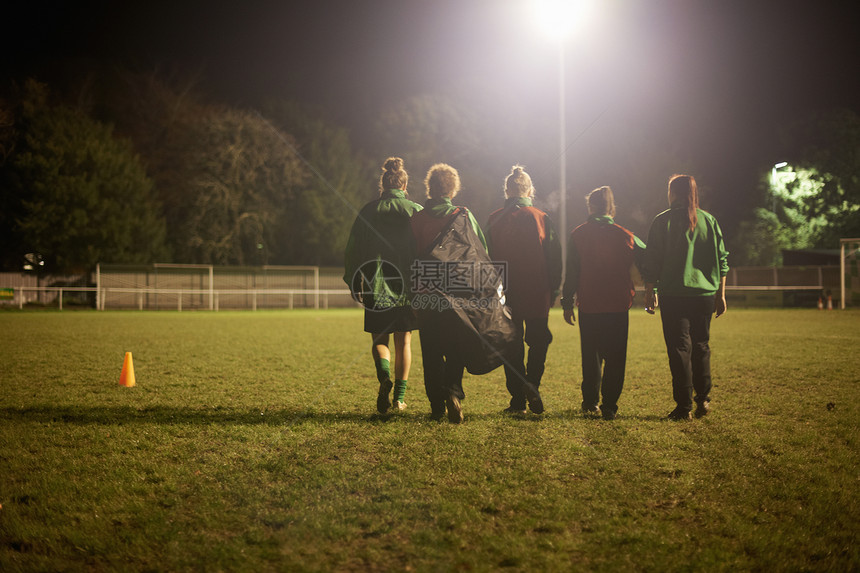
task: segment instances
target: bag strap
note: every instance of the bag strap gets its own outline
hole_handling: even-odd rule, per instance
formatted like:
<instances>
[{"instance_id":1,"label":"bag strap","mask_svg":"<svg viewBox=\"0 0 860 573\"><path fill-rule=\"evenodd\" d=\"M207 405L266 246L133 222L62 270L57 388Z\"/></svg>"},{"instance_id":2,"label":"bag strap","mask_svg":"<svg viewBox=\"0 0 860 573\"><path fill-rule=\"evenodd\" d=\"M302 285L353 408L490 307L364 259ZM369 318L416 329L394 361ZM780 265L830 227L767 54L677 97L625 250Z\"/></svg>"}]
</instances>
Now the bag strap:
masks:
<instances>
[{"instance_id":1,"label":"bag strap","mask_svg":"<svg viewBox=\"0 0 860 573\"><path fill-rule=\"evenodd\" d=\"M423 258L423 256L431 252L440 244L444 237L453 226L456 219L459 215L469 213L466 209L458 206L449 216L449 220L421 255L419 258Z\"/></svg>"}]
</instances>

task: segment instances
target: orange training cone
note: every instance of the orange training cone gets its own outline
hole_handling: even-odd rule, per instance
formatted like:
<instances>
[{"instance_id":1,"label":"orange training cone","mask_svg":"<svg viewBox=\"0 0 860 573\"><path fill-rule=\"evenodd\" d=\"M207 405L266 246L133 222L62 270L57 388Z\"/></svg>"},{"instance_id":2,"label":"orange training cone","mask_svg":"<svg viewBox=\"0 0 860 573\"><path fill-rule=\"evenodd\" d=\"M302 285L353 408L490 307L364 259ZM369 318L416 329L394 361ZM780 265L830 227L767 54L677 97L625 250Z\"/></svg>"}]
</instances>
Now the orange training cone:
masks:
<instances>
[{"instance_id":1,"label":"orange training cone","mask_svg":"<svg viewBox=\"0 0 860 573\"><path fill-rule=\"evenodd\" d=\"M132 352L126 352L121 373L119 384L122 386L131 387L135 386L135 378L132 355Z\"/></svg>"},{"instance_id":2,"label":"orange training cone","mask_svg":"<svg viewBox=\"0 0 860 573\"><path fill-rule=\"evenodd\" d=\"M828 295L827 300L827 310L831 310L833 309L832 296L830 295Z\"/></svg>"},{"instance_id":3,"label":"orange training cone","mask_svg":"<svg viewBox=\"0 0 860 573\"><path fill-rule=\"evenodd\" d=\"M822 310L824 309L824 305L823 298L821 297L819 297L818 302L818 310Z\"/></svg>"}]
</instances>

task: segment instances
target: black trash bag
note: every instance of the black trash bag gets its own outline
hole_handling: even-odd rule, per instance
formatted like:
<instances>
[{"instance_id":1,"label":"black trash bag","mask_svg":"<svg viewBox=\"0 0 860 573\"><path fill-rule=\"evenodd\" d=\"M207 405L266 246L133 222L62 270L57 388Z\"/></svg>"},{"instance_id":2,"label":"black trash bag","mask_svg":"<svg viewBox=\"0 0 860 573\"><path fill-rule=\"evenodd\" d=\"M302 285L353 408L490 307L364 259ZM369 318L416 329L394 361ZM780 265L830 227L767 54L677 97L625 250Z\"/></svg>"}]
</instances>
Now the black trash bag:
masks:
<instances>
[{"instance_id":1,"label":"black trash bag","mask_svg":"<svg viewBox=\"0 0 860 573\"><path fill-rule=\"evenodd\" d=\"M460 209L426 252L420 254L413 268L413 286L417 293L412 302L420 319L424 313L442 313L441 319L443 326L461 351L466 368L473 375L485 374L504 364L520 340L513 322L510 310L505 304L503 285L505 268L492 261L474 230L465 209ZM434 270L434 276L444 278L433 283L420 276L421 268ZM420 272L417 282L415 272ZM437 274L444 268L444 275Z\"/></svg>"}]
</instances>

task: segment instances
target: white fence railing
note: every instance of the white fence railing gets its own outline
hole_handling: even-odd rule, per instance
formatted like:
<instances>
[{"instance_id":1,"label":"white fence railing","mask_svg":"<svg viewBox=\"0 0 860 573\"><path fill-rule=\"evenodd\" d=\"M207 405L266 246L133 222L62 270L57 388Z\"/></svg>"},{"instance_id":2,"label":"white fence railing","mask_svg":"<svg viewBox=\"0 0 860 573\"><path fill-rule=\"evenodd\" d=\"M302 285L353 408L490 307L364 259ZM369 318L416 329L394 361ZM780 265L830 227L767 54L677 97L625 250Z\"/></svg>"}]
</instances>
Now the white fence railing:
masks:
<instances>
[{"instance_id":1,"label":"white fence railing","mask_svg":"<svg viewBox=\"0 0 860 573\"><path fill-rule=\"evenodd\" d=\"M6 290L14 290L13 305L21 309L34 298L27 293L48 295L42 299L48 304L56 304L59 310L63 310L64 295L70 293L95 293L95 308L99 310L114 309L128 309L147 310L151 309L186 310L207 310L218 311L222 309L222 301L229 301L225 309L248 309L257 311L260 307L270 309L294 309L295 297L311 297L313 304L299 304L304 308L329 309L331 297L338 297L338 308L361 306L353 301L349 289L215 289L160 289L109 287L105 288L89 287L33 287L25 286ZM757 292L792 293L808 293L817 295L820 291L819 287L801 286L726 286L728 293ZM154 302L149 297L160 297ZM642 288L636 289L640 295ZM195 297L198 302L193 304Z\"/></svg>"},{"instance_id":2,"label":"white fence railing","mask_svg":"<svg viewBox=\"0 0 860 573\"><path fill-rule=\"evenodd\" d=\"M238 297L246 299L247 303L239 305L231 305L231 308L248 308L257 311L259 301L276 297L285 304L267 304L267 308L294 308L294 300L296 296L310 296L314 302L310 307L317 309L328 309L331 296L352 298L348 289L200 289L158 289L109 287L105 288L89 287L33 287L25 286L14 288L13 304L22 309L28 298L26 293L39 293L52 294L50 300L57 303L59 310L63 309L64 293L96 293L96 309L105 310L108 299L130 294L135 303L121 302L115 305L118 308L135 308L142 310L155 306L145 301L147 295L175 298L175 310L183 311L183 301L195 297L205 301L205 305L190 305L186 304L186 308L203 308L216 311L220 310L222 297ZM211 305L207 297L212 297Z\"/></svg>"},{"instance_id":3,"label":"white fence railing","mask_svg":"<svg viewBox=\"0 0 860 573\"><path fill-rule=\"evenodd\" d=\"M341 267L284 267L272 266L253 268L193 265L156 264L139 266L97 265L94 272L81 275L40 277L23 273L0 273L0 304L22 308L26 305L84 307L99 309L180 310L195 310L325 308L353 308L360 305L353 300L343 282ZM731 269L727 278L727 292L734 306L812 307L832 294L834 306L848 298L848 304L855 306L860 299L855 290L852 298L840 293L840 266L794 266L790 267L741 267Z\"/></svg>"}]
</instances>

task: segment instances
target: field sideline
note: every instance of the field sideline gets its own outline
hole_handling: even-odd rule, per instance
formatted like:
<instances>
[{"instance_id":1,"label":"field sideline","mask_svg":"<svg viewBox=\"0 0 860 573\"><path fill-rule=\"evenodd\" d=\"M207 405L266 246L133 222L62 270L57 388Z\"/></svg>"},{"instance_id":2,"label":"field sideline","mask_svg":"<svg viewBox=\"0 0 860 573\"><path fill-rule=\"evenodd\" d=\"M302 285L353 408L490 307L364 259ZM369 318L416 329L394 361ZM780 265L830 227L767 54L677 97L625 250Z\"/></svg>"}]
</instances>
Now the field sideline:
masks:
<instances>
[{"instance_id":1,"label":"field sideline","mask_svg":"<svg viewBox=\"0 0 860 573\"><path fill-rule=\"evenodd\" d=\"M613 423L580 416L579 333L554 309L549 322L554 335L542 389L547 413L518 419L500 414L508 402L502 369L480 377L465 377L464 425L431 422L423 385L420 346L415 336L406 412L388 416L375 415L376 381L360 310L233 312L0 312L0 571L437 571L704 570L847 571L860 569L860 449L860 311L735 310L712 324L713 413L686 424L661 420L674 407L659 318L632 309L626 384ZM137 387L118 387L124 352L133 352Z\"/></svg>"}]
</instances>

